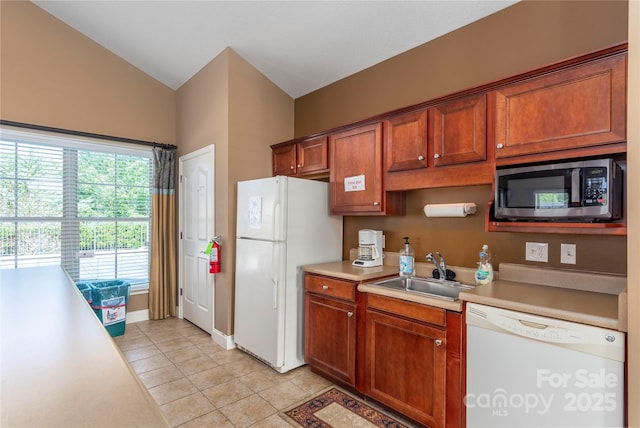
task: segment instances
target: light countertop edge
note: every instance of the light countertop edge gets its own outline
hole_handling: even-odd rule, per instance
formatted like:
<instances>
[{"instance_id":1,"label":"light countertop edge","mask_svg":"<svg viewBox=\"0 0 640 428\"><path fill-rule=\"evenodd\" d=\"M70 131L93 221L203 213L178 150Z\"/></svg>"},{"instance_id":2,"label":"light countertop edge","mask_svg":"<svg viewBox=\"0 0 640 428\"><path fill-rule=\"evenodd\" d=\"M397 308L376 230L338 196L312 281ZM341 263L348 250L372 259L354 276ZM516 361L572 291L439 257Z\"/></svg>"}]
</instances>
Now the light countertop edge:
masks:
<instances>
[{"instance_id":1,"label":"light countertop edge","mask_svg":"<svg viewBox=\"0 0 640 428\"><path fill-rule=\"evenodd\" d=\"M112 427L116 426L155 427L170 426L156 403L124 357L116 344L73 283L59 266L4 270L0 271L2 335L1 342L2 408L0 425L16 427Z\"/></svg>"},{"instance_id":2,"label":"light countertop edge","mask_svg":"<svg viewBox=\"0 0 640 428\"><path fill-rule=\"evenodd\" d=\"M453 302L367 284L373 280L398 274L397 265L387 265L371 268L361 268L352 266L349 260L302 267L305 272L359 282L358 291L373 293L452 310L460 312L466 301L596 326L626 332L627 326L626 276L547 269L514 264L501 264L493 284L477 287L461 292L459 300ZM473 281L473 269L451 266L460 282L468 284ZM425 263L416 263L417 276L429 276L433 266ZM542 273L543 284L529 283L540 277ZM386 254L385 263L394 259ZM502 280L502 269L507 280Z\"/></svg>"}]
</instances>

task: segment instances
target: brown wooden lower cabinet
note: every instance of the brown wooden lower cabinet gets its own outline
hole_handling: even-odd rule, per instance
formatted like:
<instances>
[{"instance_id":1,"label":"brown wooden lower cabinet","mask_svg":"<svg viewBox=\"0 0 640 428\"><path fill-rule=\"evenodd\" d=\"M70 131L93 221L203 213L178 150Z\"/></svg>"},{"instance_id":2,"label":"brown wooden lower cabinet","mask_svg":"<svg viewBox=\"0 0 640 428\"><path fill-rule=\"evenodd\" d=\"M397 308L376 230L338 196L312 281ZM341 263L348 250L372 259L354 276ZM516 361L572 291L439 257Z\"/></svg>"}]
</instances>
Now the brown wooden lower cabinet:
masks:
<instances>
[{"instance_id":1,"label":"brown wooden lower cabinet","mask_svg":"<svg viewBox=\"0 0 640 428\"><path fill-rule=\"evenodd\" d=\"M405 415L430 427L443 427L445 422L446 336L444 328L437 328L421 323L368 309L366 317L367 332L366 375L366 387L365 394Z\"/></svg>"},{"instance_id":2,"label":"brown wooden lower cabinet","mask_svg":"<svg viewBox=\"0 0 640 428\"><path fill-rule=\"evenodd\" d=\"M313 371L340 385L352 388L406 417L431 428L442 427L452 428L464 426L464 410L462 399L464 393L463 358L463 321L461 313L399 299L356 291L357 283L336 278L305 274L305 361Z\"/></svg>"},{"instance_id":3,"label":"brown wooden lower cabinet","mask_svg":"<svg viewBox=\"0 0 640 428\"><path fill-rule=\"evenodd\" d=\"M356 323L355 304L307 293L305 297L305 360L309 366L324 373L334 379L355 387L356 379Z\"/></svg>"}]
</instances>

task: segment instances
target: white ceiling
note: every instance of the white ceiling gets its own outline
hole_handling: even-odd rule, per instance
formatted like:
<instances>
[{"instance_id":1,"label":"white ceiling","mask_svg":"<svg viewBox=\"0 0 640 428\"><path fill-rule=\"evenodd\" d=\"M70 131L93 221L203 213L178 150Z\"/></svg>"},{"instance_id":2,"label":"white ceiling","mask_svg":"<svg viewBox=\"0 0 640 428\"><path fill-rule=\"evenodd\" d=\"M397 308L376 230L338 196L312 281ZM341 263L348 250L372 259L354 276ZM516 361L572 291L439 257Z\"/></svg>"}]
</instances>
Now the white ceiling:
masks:
<instances>
[{"instance_id":1,"label":"white ceiling","mask_svg":"<svg viewBox=\"0 0 640 428\"><path fill-rule=\"evenodd\" d=\"M335 1L215 1L211 0L189 1L142 0L138 1L107 1L89 0L77 1L39 0L34 3L135 66L173 89L177 89L226 48L230 47L292 97L297 98L429 41L513 4L519 0L484 0L462 1L455 0Z\"/></svg>"}]
</instances>

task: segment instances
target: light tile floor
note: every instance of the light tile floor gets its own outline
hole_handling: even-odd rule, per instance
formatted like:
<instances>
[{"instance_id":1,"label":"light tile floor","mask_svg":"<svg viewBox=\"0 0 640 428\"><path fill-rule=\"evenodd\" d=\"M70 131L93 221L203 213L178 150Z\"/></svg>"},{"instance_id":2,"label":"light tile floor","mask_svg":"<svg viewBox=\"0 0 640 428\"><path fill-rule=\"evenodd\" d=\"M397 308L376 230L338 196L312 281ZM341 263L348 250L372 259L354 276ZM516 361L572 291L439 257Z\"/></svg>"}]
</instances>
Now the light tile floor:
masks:
<instances>
[{"instance_id":1,"label":"light tile floor","mask_svg":"<svg viewBox=\"0 0 640 428\"><path fill-rule=\"evenodd\" d=\"M305 365L282 375L254 358L239 350L226 350L214 343L208 334L187 321L175 317L159 321L147 321L127 324L124 335L114 338L117 344L170 423L175 427L280 427L291 428L289 424L278 416L279 412L331 386L330 382L314 374Z\"/></svg>"}]
</instances>

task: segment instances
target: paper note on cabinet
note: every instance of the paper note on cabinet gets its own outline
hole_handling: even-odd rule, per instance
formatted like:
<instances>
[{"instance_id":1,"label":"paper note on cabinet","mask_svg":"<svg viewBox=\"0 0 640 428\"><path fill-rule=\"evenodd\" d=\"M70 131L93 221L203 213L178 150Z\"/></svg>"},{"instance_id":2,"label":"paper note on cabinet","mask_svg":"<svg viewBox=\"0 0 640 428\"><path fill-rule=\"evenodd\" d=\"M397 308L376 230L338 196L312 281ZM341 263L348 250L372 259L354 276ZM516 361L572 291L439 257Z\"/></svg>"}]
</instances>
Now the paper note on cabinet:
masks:
<instances>
[{"instance_id":1,"label":"paper note on cabinet","mask_svg":"<svg viewBox=\"0 0 640 428\"><path fill-rule=\"evenodd\" d=\"M365 189L365 175L359 175L357 176L345 177L344 182L344 188L345 192L364 191Z\"/></svg>"}]
</instances>

